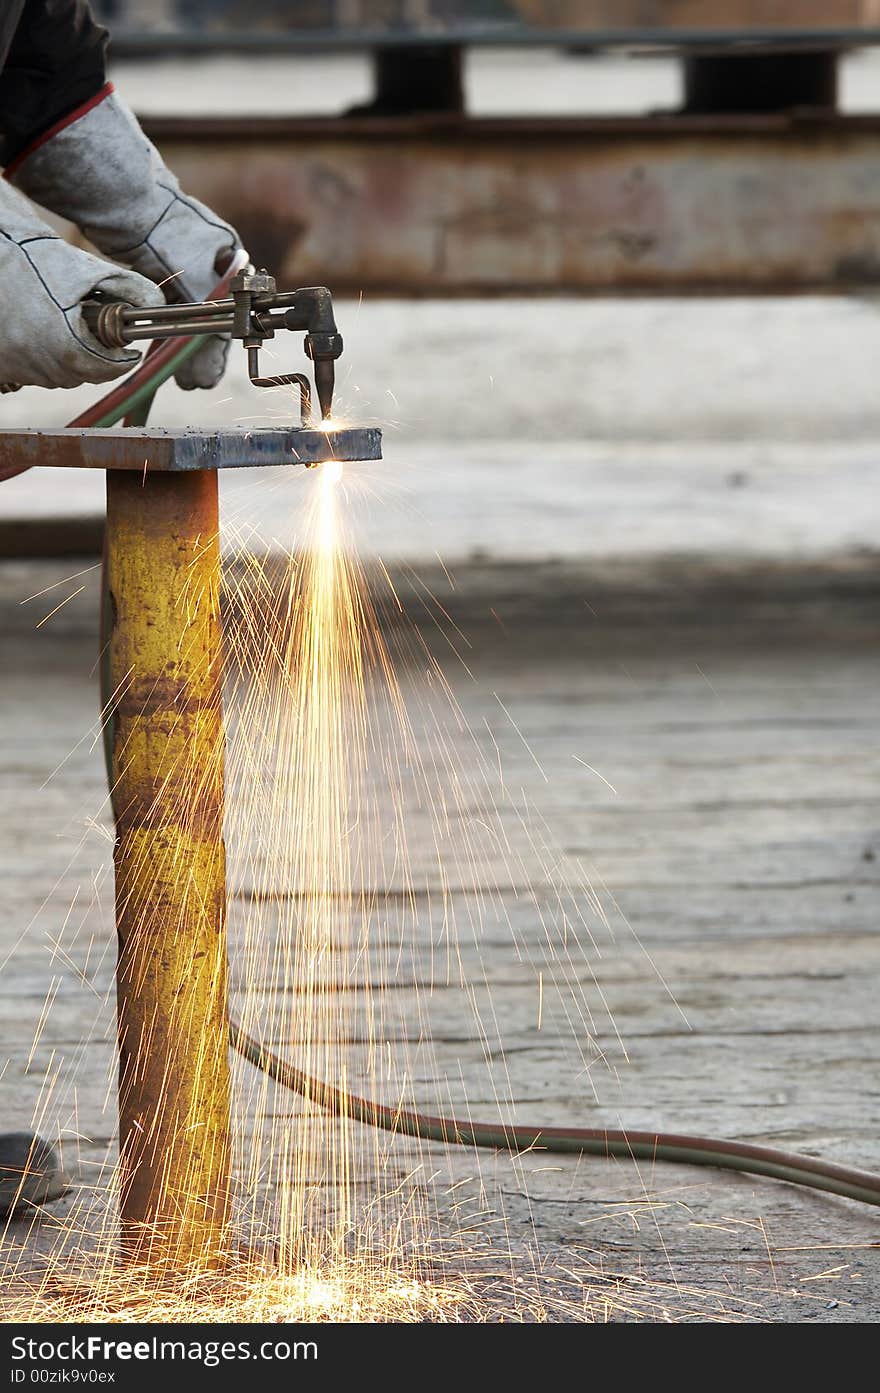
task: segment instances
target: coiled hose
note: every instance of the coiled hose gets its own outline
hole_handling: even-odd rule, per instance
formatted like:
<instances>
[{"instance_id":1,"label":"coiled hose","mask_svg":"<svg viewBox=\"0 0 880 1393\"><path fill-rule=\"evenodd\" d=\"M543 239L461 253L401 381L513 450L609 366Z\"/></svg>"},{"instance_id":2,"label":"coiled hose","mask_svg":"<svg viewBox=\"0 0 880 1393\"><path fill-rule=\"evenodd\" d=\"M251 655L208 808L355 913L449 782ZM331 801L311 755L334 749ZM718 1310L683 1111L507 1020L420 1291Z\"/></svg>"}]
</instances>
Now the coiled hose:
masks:
<instances>
[{"instance_id":1,"label":"coiled hose","mask_svg":"<svg viewBox=\"0 0 880 1393\"><path fill-rule=\"evenodd\" d=\"M823 1191L880 1207L880 1175L777 1149L724 1140L660 1132L492 1124L441 1117L396 1108L352 1094L304 1072L267 1048L230 1020L230 1044L247 1061L282 1086L329 1112L382 1130L440 1144L493 1149L519 1154L532 1150L650 1162L661 1161L714 1167L767 1177ZM137 370L112 392L69 424L78 427L109 427L124 418L127 425L144 425L157 389L201 345L201 338L170 340L153 347ZM112 712L105 719L105 755L111 784ZM223 295L239 264L234 263L212 292L212 299ZM108 612L105 583L102 610L101 652L105 655ZM102 706L110 700L107 664L102 659ZM10 471L1 478L24 471Z\"/></svg>"}]
</instances>

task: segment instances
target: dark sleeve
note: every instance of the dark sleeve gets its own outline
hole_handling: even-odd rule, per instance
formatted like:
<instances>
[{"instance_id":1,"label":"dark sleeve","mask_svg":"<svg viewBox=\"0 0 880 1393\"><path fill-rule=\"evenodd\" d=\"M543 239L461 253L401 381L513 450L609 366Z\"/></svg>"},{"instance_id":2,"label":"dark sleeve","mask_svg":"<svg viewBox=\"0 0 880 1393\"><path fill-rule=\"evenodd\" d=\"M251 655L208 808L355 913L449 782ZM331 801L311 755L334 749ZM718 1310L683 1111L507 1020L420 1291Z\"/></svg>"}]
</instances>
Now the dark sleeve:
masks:
<instances>
[{"instance_id":1,"label":"dark sleeve","mask_svg":"<svg viewBox=\"0 0 880 1393\"><path fill-rule=\"evenodd\" d=\"M2 137L2 163L7 164L29 143L71 111L97 94L105 83L105 52L108 32L94 22L86 0L26 0L0 75L0 133Z\"/></svg>"}]
</instances>

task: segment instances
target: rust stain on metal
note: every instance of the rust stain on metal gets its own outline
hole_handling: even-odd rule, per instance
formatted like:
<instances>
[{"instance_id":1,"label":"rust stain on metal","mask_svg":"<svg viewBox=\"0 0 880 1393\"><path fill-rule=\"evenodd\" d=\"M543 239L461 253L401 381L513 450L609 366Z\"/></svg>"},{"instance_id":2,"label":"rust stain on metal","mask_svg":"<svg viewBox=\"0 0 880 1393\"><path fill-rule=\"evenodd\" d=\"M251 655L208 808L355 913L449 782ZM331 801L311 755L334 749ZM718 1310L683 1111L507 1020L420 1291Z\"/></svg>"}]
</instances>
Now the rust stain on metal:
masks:
<instances>
[{"instance_id":1,"label":"rust stain on metal","mask_svg":"<svg viewBox=\"0 0 880 1393\"><path fill-rule=\"evenodd\" d=\"M876 118L782 115L741 117L691 116L595 120L382 120L152 121L149 128L185 183L228 217L247 222L256 259L270 259L279 276L331 282L336 291L370 290L406 294L656 291L840 288L841 284L876 280L880 249L880 122Z\"/></svg>"},{"instance_id":2,"label":"rust stain on metal","mask_svg":"<svg viewBox=\"0 0 880 1393\"><path fill-rule=\"evenodd\" d=\"M149 428L136 431L123 428L60 428L0 430L0 467L42 466L133 471L142 479L157 472L174 473L263 466L288 467L325 461L328 457L349 461L381 458L381 432L373 427L343 427L329 434L320 428L295 425L284 427L262 427L249 430L233 427L210 431L188 428ZM152 526L149 518L143 519L143 527Z\"/></svg>"},{"instance_id":3,"label":"rust stain on metal","mask_svg":"<svg viewBox=\"0 0 880 1393\"><path fill-rule=\"evenodd\" d=\"M124 1252L139 1261L161 1266L214 1265L222 1260L229 1201L230 1108L223 789L217 472L136 475L120 470L108 473L108 576L115 614L110 642L111 688L118 693L114 709L113 790L118 832L114 853L119 950L117 989L120 1066L121 1223Z\"/></svg>"},{"instance_id":4,"label":"rust stain on metal","mask_svg":"<svg viewBox=\"0 0 880 1393\"><path fill-rule=\"evenodd\" d=\"M559 28L571 31L611 30L664 31L754 31L757 37L762 29L797 30L874 25L878 18L875 0L776 0L771 5L765 0L509 0L512 10L535 28Z\"/></svg>"}]
</instances>

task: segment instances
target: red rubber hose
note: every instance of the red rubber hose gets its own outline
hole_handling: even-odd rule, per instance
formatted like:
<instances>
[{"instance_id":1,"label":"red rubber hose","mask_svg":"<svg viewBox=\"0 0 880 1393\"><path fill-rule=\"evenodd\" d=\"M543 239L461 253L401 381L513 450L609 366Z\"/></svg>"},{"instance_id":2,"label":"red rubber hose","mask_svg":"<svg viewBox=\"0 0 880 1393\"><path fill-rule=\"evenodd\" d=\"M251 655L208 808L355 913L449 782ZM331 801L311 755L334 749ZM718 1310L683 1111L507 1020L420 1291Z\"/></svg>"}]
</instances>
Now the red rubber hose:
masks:
<instances>
[{"instance_id":1,"label":"red rubber hose","mask_svg":"<svg viewBox=\"0 0 880 1393\"><path fill-rule=\"evenodd\" d=\"M67 428L85 428L92 427L109 415L116 413L121 417L129 398L142 386L150 381L191 339L180 337L174 337L151 345L143 360L131 375L126 378L102 398L70 421ZM226 293L233 277L247 262L247 252L239 251L233 257L227 269L212 290L209 299L222 298ZM0 482L17 476L27 471L32 465L0 469Z\"/></svg>"}]
</instances>

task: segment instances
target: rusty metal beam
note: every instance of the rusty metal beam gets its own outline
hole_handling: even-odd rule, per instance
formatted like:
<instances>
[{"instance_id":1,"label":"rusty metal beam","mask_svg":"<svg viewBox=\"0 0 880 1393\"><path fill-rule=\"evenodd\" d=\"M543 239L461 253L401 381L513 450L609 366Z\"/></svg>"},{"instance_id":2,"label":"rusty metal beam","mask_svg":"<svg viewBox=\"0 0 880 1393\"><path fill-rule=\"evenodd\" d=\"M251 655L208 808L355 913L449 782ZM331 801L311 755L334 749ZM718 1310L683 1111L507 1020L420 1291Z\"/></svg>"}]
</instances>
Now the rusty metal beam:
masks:
<instances>
[{"instance_id":1,"label":"rusty metal beam","mask_svg":"<svg viewBox=\"0 0 880 1393\"><path fill-rule=\"evenodd\" d=\"M878 15L875 0L739 0L499 0L494 7L475 6L472 0L421 0L416 4L400 4L398 0L348 0L342 7L333 0L315 0L295 7L279 22L276 7L231 0L207 27L174 15L162 30L142 24L134 14L113 29L113 52L117 55L235 50L249 52L404 46L481 45L589 44L593 47L631 45L674 45L808 42L817 35L826 42L831 35L840 43L877 41Z\"/></svg>"},{"instance_id":2,"label":"rusty metal beam","mask_svg":"<svg viewBox=\"0 0 880 1393\"><path fill-rule=\"evenodd\" d=\"M150 119L144 123L185 186L237 224L253 256L281 279L329 284L335 291L397 294L570 293L835 290L880 282L880 118L792 114L594 119L480 120L444 116L362 120L238 119Z\"/></svg>"}]
</instances>

